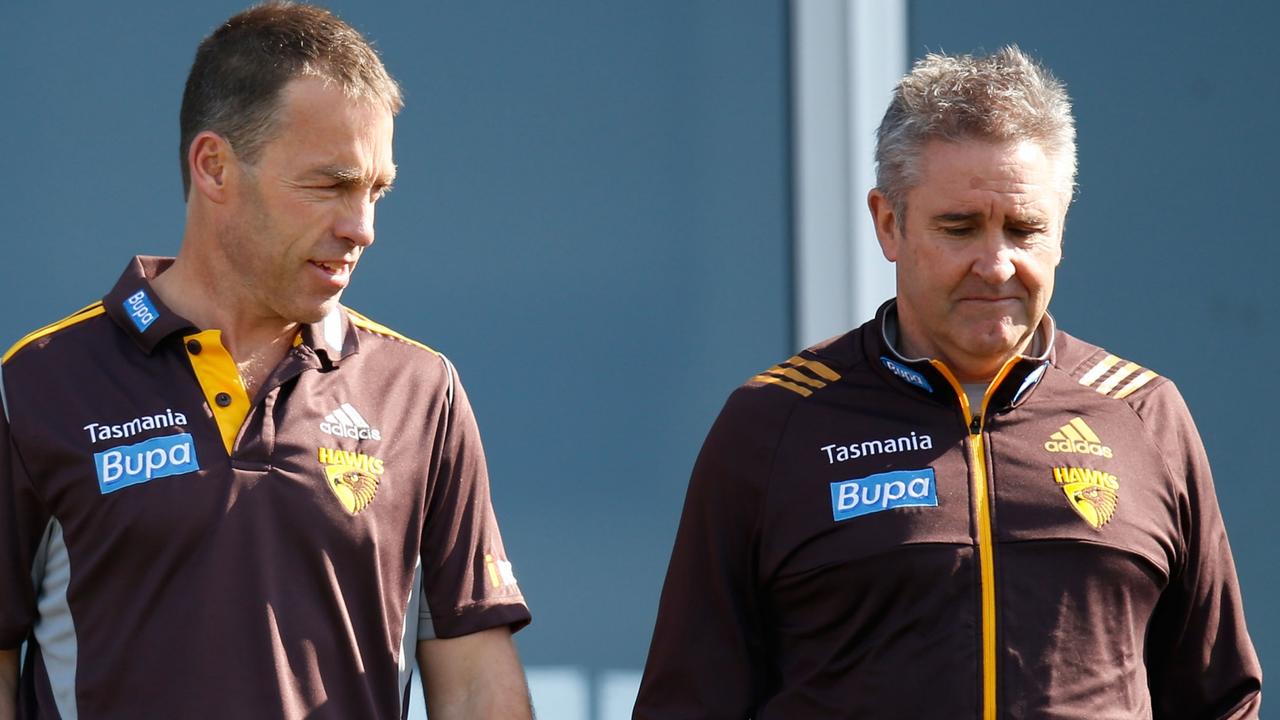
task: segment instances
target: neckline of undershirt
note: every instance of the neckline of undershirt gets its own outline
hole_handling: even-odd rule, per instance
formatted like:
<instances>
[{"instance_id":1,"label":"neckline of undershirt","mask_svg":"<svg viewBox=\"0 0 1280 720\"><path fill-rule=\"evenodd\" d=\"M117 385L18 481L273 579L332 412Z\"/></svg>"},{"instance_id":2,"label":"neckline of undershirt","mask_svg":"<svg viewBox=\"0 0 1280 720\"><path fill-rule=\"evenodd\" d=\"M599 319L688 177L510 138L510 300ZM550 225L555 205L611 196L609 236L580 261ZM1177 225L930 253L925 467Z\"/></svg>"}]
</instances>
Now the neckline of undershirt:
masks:
<instances>
[{"instance_id":1,"label":"neckline of undershirt","mask_svg":"<svg viewBox=\"0 0 1280 720\"><path fill-rule=\"evenodd\" d=\"M968 401L971 415L976 416L981 410L983 401L990 382L960 383ZM897 347L899 330L896 313L890 313L885 319L885 339L893 350L901 356L906 357ZM1033 357L1038 357L1042 352L1042 341L1040 329L1038 327L1033 334L1032 342L1028 353L1023 353Z\"/></svg>"}]
</instances>

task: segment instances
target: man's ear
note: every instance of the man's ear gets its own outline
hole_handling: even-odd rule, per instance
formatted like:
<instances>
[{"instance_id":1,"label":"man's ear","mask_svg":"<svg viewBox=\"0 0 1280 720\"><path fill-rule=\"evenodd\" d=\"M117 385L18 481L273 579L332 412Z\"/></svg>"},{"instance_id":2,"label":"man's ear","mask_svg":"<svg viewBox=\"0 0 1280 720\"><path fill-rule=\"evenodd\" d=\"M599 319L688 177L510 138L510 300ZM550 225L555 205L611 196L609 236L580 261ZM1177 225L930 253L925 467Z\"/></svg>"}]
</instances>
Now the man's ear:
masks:
<instances>
[{"instance_id":1,"label":"man's ear","mask_svg":"<svg viewBox=\"0 0 1280 720\"><path fill-rule=\"evenodd\" d=\"M887 261L894 262L899 258L901 235L898 218L892 202L878 189L872 189L867 195L867 202L882 252Z\"/></svg>"},{"instance_id":2,"label":"man's ear","mask_svg":"<svg viewBox=\"0 0 1280 720\"><path fill-rule=\"evenodd\" d=\"M227 200L229 176L234 172L233 166L236 161L229 143L220 135L211 131L202 131L192 141L188 151L188 162L190 173L192 192L200 194L214 203L222 203Z\"/></svg>"}]
</instances>

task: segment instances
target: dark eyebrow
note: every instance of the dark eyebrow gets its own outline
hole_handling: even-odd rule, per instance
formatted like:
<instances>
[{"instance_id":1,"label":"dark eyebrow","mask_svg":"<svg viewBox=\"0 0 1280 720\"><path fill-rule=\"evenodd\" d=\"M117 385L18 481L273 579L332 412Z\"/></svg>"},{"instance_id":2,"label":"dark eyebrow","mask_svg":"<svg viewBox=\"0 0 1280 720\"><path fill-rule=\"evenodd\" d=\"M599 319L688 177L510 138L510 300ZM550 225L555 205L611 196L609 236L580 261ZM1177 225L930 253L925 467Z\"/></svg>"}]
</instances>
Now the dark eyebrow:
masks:
<instances>
[{"instance_id":1,"label":"dark eyebrow","mask_svg":"<svg viewBox=\"0 0 1280 720\"><path fill-rule=\"evenodd\" d=\"M367 180L364 174L353 168L345 166L325 166L317 169L315 173L333 180L344 185L358 185L363 183ZM376 182L383 185L389 185L394 181L395 175L394 167L386 178L377 178Z\"/></svg>"}]
</instances>

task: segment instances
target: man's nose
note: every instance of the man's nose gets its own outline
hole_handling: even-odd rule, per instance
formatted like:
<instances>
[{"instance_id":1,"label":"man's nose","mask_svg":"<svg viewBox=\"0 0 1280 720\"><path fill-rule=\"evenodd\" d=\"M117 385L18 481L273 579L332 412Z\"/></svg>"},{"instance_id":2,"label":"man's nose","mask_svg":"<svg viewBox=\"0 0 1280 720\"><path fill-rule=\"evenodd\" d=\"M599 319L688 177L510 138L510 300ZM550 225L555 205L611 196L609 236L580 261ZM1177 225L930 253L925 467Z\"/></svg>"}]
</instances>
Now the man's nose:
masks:
<instances>
[{"instance_id":1,"label":"man's nose","mask_svg":"<svg viewBox=\"0 0 1280 720\"><path fill-rule=\"evenodd\" d=\"M972 265L972 272L989 285L1002 285L1016 274L1016 269L1012 258L1016 251L1002 230L997 230L982 239L978 246L978 254Z\"/></svg>"},{"instance_id":2,"label":"man's nose","mask_svg":"<svg viewBox=\"0 0 1280 720\"><path fill-rule=\"evenodd\" d=\"M375 204L371 200L363 199L353 199L345 208L335 227L335 234L340 237L357 246L367 247L374 242L374 226Z\"/></svg>"}]
</instances>

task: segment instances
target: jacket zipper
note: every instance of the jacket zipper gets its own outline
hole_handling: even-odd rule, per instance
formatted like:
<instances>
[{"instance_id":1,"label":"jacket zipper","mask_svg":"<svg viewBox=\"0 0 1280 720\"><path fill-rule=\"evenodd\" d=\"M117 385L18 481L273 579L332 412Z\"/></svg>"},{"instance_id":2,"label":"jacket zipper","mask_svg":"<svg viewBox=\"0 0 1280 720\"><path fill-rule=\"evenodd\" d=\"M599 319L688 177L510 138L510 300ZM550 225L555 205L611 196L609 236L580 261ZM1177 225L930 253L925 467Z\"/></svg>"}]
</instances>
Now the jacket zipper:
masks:
<instances>
[{"instance_id":1,"label":"jacket zipper","mask_svg":"<svg viewBox=\"0 0 1280 720\"><path fill-rule=\"evenodd\" d=\"M997 679L996 608L993 529L991 522L991 503L989 489L989 468L987 463L983 436L987 406L993 389L999 386L1015 363L1014 358L1007 361L986 389L981 406L976 417L972 412L964 389L943 362L936 360L930 361L951 384L960 401L968 434L967 440L972 470L971 478L976 522L980 580L982 649L982 720L995 720L997 716L996 697Z\"/></svg>"}]
</instances>

